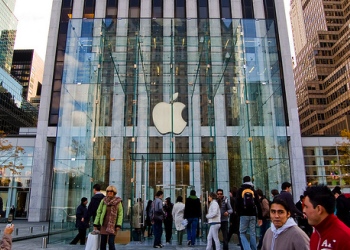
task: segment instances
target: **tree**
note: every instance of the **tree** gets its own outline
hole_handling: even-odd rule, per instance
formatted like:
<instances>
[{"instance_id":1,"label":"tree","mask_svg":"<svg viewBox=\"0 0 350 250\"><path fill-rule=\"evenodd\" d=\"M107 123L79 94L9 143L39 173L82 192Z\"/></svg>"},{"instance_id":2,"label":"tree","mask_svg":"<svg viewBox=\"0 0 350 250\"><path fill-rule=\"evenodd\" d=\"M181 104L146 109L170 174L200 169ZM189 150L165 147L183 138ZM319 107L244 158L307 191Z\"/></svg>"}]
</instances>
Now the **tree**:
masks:
<instances>
[{"instance_id":1,"label":"tree","mask_svg":"<svg viewBox=\"0 0 350 250\"><path fill-rule=\"evenodd\" d=\"M12 174L13 175L17 175L21 173L19 170L22 170L24 167L22 163L17 160L20 156L21 153L22 155L25 151L23 147L18 146L14 146L6 139L6 135L3 130L2 132L0 129L0 167L1 167L3 171L7 168Z\"/></svg>"}]
</instances>

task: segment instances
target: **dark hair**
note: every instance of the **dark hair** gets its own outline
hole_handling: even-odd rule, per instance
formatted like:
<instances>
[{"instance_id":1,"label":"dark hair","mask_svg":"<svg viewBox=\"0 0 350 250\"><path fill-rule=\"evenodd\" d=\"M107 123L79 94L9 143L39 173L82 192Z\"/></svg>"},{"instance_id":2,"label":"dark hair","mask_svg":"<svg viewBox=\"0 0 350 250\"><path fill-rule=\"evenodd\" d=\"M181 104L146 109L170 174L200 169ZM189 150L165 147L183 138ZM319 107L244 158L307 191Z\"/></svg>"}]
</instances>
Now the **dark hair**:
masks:
<instances>
[{"instance_id":1,"label":"dark hair","mask_svg":"<svg viewBox=\"0 0 350 250\"><path fill-rule=\"evenodd\" d=\"M81 204L82 204L89 199L85 198L87 197L82 197L81 200Z\"/></svg>"},{"instance_id":2,"label":"dark hair","mask_svg":"<svg viewBox=\"0 0 350 250\"><path fill-rule=\"evenodd\" d=\"M329 188L325 185L320 184L322 185L308 186L304 192L304 197L308 197L314 208L319 205L325 208L326 212L329 214L333 214L335 209L335 198L333 194Z\"/></svg>"},{"instance_id":3,"label":"dark hair","mask_svg":"<svg viewBox=\"0 0 350 250\"><path fill-rule=\"evenodd\" d=\"M183 197L182 196L178 196L176 200L176 202L183 202Z\"/></svg>"},{"instance_id":4,"label":"dark hair","mask_svg":"<svg viewBox=\"0 0 350 250\"><path fill-rule=\"evenodd\" d=\"M190 196L191 195L195 196L196 195L196 191L195 190L191 190L190 192Z\"/></svg>"},{"instance_id":5,"label":"dark hair","mask_svg":"<svg viewBox=\"0 0 350 250\"><path fill-rule=\"evenodd\" d=\"M224 194L223 189L217 189L216 193L221 191L222 193L223 195L223 192Z\"/></svg>"},{"instance_id":6,"label":"dark hair","mask_svg":"<svg viewBox=\"0 0 350 250\"><path fill-rule=\"evenodd\" d=\"M146 211L150 211L148 210L150 209L152 204L152 200L148 200L146 208Z\"/></svg>"},{"instance_id":7,"label":"dark hair","mask_svg":"<svg viewBox=\"0 0 350 250\"><path fill-rule=\"evenodd\" d=\"M237 187L233 187L230 191L231 192L233 197L236 197L238 188Z\"/></svg>"},{"instance_id":8,"label":"dark hair","mask_svg":"<svg viewBox=\"0 0 350 250\"><path fill-rule=\"evenodd\" d=\"M93 187L93 189L97 190L95 191L100 191L101 189L101 188L100 184L94 184Z\"/></svg>"},{"instance_id":9,"label":"dark hair","mask_svg":"<svg viewBox=\"0 0 350 250\"><path fill-rule=\"evenodd\" d=\"M303 200L304 199L304 195L300 195L300 200Z\"/></svg>"},{"instance_id":10,"label":"dark hair","mask_svg":"<svg viewBox=\"0 0 350 250\"><path fill-rule=\"evenodd\" d=\"M273 200L270 206L271 209L272 204L278 204L284 207L284 209L288 212L286 213L290 212L290 209L288 205L285 200L278 198L277 198Z\"/></svg>"},{"instance_id":11,"label":"dark hair","mask_svg":"<svg viewBox=\"0 0 350 250\"><path fill-rule=\"evenodd\" d=\"M162 195L163 195L163 191L159 190L158 192L157 190L156 196L158 196L158 197Z\"/></svg>"},{"instance_id":12,"label":"dark hair","mask_svg":"<svg viewBox=\"0 0 350 250\"><path fill-rule=\"evenodd\" d=\"M281 186L281 189L284 190L287 188L291 187L291 183L287 182L283 182Z\"/></svg>"},{"instance_id":13,"label":"dark hair","mask_svg":"<svg viewBox=\"0 0 350 250\"><path fill-rule=\"evenodd\" d=\"M169 197L168 196L165 200L169 202L171 201L171 198Z\"/></svg>"},{"instance_id":14,"label":"dark hair","mask_svg":"<svg viewBox=\"0 0 350 250\"><path fill-rule=\"evenodd\" d=\"M247 176L243 177L243 182L250 182L251 180L250 176Z\"/></svg>"},{"instance_id":15,"label":"dark hair","mask_svg":"<svg viewBox=\"0 0 350 250\"><path fill-rule=\"evenodd\" d=\"M259 196L264 197L263 193L261 189L257 189L256 191L258 195Z\"/></svg>"},{"instance_id":16,"label":"dark hair","mask_svg":"<svg viewBox=\"0 0 350 250\"><path fill-rule=\"evenodd\" d=\"M334 187L334 189L332 191L333 194L339 194L339 195L343 192L339 191L342 189L338 186Z\"/></svg>"},{"instance_id":17,"label":"dark hair","mask_svg":"<svg viewBox=\"0 0 350 250\"><path fill-rule=\"evenodd\" d=\"M279 191L276 189L272 189L271 192L272 195L274 196L279 195Z\"/></svg>"}]
</instances>

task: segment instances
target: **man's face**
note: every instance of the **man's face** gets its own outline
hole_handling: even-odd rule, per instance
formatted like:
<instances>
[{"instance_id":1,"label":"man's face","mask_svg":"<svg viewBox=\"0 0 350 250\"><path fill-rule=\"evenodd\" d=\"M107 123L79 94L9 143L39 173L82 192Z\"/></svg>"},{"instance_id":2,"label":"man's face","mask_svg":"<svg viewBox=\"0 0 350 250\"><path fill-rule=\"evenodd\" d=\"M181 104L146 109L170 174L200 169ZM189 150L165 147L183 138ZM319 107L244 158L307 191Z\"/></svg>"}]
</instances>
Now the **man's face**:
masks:
<instances>
[{"instance_id":1,"label":"man's face","mask_svg":"<svg viewBox=\"0 0 350 250\"><path fill-rule=\"evenodd\" d=\"M222 199L223 195L223 192L221 191L217 191L217 193L218 199Z\"/></svg>"},{"instance_id":2,"label":"man's face","mask_svg":"<svg viewBox=\"0 0 350 250\"><path fill-rule=\"evenodd\" d=\"M282 205L273 203L271 206L270 211L270 217L272 222L276 228L279 228L283 226L286 222L290 216L290 212L287 212L285 208Z\"/></svg>"},{"instance_id":3,"label":"man's face","mask_svg":"<svg viewBox=\"0 0 350 250\"><path fill-rule=\"evenodd\" d=\"M308 196L306 196L304 200L304 205L303 212L306 214L308 222L311 226L315 226L319 224L321 222L320 211L320 205L319 205L314 208Z\"/></svg>"},{"instance_id":4,"label":"man's face","mask_svg":"<svg viewBox=\"0 0 350 250\"><path fill-rule=\"evenodd\" d=\"M292 191L292 187L287 187L286 191L291 193Z\"/></svg>"}]
</instances>

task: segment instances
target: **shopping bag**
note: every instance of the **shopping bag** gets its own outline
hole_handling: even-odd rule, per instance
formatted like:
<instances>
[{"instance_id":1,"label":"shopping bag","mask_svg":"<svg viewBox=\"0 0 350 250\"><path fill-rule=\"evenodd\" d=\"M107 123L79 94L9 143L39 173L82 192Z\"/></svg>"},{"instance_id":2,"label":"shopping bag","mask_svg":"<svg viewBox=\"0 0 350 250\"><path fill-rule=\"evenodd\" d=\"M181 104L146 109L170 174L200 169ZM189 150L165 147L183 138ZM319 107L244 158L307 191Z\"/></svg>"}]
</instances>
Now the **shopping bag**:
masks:
<instances>
[{"instance_id":1,"label":"shopping bag","mask_svg":"<svg viewBox=\"0 0 350 250\"><path fill-rule=\"evenodd\" d=\"M94 231L93 231L88 234L88 237L86 245L85 250L97 250L99 249L100 241L100 234L99 234Z\"/></svg>"}]
</instances>

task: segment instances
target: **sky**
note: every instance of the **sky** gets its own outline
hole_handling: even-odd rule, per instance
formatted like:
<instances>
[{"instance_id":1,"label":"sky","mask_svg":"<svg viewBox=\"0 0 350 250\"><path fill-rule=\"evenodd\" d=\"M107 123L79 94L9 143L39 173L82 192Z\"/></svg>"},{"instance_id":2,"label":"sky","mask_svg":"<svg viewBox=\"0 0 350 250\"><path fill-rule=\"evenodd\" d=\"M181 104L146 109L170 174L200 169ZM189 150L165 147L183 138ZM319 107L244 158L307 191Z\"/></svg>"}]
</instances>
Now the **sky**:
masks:
<instances>
[{"instance_id":1,"label":"sky","mask_svg":"<svg viewBox=\"0 0 350 250\"><path fill-rule=\"evenodd\" d=\"M48 33L50 18L52 2L54 0L16 0L16 5L14 13L18 20L17 35L15 43L15 49L34 49L43 60L45 60L46 48ZM286 8L287 17L289 21L289 6L290 0L283 0L285 4ZM291 46L292 50L293 48L292 44Z\"/></svg>"},{"instance_id":2,"label":"sky","mask_svg":"<svg viewBox=\"0 0 350 250\"><path fill-rule=\"evenodd\" d=\"M15 49L34 49L38 54L42 60L45 60L46 48L50 18L52 3L53 0L16 0L16 4L15 8L14 13L18 20L17 32L16 37L15 45Z\"/></svg>"}]
</instances>

